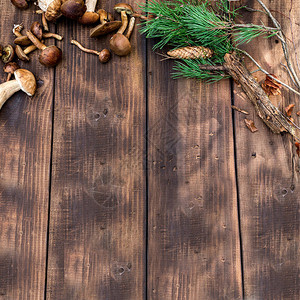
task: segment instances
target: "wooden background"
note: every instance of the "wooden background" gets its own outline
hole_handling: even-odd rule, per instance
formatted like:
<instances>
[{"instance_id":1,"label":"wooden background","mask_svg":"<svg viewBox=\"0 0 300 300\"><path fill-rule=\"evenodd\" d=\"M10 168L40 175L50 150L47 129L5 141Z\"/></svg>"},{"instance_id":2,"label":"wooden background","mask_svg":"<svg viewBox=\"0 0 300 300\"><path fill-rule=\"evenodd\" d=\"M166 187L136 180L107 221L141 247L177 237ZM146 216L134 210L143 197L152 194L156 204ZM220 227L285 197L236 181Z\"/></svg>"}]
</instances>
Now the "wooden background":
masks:
<instances>
[{"instance_id":1,"label":"wooden background","mask_svg":"<svg viewBox=\"0 0 300 300\"><path fill-rule=\"evenodd\" d=\"M106 65L101 65L96 56L84 54L69 42L72 37L93 49L101 49L108 46L109 37L94 39L89 38L89 29L69 20L62 19L50 26L52 31L64 35L64 41L56 43L64 52L62 63L54 69L46 69L37 62L38 52L32 53L30 63L19 62L21 66L30 69L37 76L39 89L36 95L30 98L19 92L6 103L0 112L0 299L111 300L115 299L132 300L154 299L159 300L199 300L236 299L255 300L300 299L299 260L299 203L299 161L289 135L273 135L259 119L238 86L229 80L209 85L193 80L170 80L172 61L161 62L159 56L152 52L153 42L141 37L136 28L131 39L133 50L130 56L123 58L115 57ZM295 48L292 53L298 56L300 27L300 0L265 0L264 2L279 20L289 39L294 39ZM274 38L269 40L259 39L245 47L267 70L288 82L288 77L283 66L281 44ZM25 11L18 10L8 1L0 0L0 43L4 45L13 42L12 24L22 23L28 29L32 22L40 19L33 4ZM231 104L247 110L260 131L253 134L245 127L243 115L232 110ZM299 99L283 89L282 96L274 99L282 109L290 103L296 103L295 111L300 110ZM244 22L272 24L263 14L243 11L242 18ZM115 1L102 1L97 5L111 11ZM260 9L255 0L237 2ZM137 1L129 0L131 4L137 9ZM1 71L0 78L2 83L6 76ZM258 79L264 78L257 73Z\"/></svg>"}]
</instances>

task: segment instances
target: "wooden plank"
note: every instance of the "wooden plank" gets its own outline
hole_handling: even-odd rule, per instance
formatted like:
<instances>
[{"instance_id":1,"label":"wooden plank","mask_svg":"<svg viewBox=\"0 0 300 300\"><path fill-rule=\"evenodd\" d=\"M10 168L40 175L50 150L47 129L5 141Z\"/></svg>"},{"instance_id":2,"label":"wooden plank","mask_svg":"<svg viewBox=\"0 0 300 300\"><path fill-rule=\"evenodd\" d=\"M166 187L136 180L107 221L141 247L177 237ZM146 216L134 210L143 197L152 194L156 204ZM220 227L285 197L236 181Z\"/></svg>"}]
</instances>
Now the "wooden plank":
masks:
<instances>
[{"instance_id":1,"label":"wooden plank","mask_svg":"<svg viewBox=\"0 0 300 300\"><path fill-rule=\"evenodd\" d=\"M3 107L0 112L0 299L43 299L45 286L46 244L48 212L51 140L52 116L53 84L54 73L52 69L47 69L38 63L38 51L29 55L31 59L30 63L19 62L20 66L31 70L37 77L39 87L35 96L31 98L21 92L14 95ZM1 7L0 30L1 44L13 44L14 37L12 33L13 25L23 22L25 28L29 28L32 22L41 19L38 15L33 14L34 6L25 11L20 11L13 6L10 1L1 1ZM6 75L2 71L0 77L1 82L6 81Z\"/></svg>"},{"instance_id":2,"label":"wooden plank","mask_svg":"<svg viewBox=\"0 0 300 300\"><path fill-rule=\"evenodd\" d=\"M148 134L149 156L149 210L148 285L148 299L179 299L242 299L242 292L236 184L235 179L233 133L231 109L230 81L224 81L217 84L202 84L195 80L170 80L172 61L161 62L159 56L154 54L151 49L153 44L149 43L148 53L149 57L149 125Z\"/></svg>"},{"instance_id":3,"label":"wooden plank","mask_svg":"<svg viewBox=\"0 0 300 300\"><path fill-rule=\"evenodd\" d=\"M83 53L76 47L70 44L70 39L75 38L86 46L95 49L101 49L108 46L109 37L94 39L89 38L89 28L68 20L62 20L58 25L59 31L65 38L62 47L65 53L63 62L57 70L54 122L54 148L50 211L49 264L47 283L47 299L143 299L145 292L145 189L145 172L143 164L143 154L145 150L145 141L143 136L145 129L145 94L143 42L136 28L131 39L133 50L130 56L121 58L114 55L109 63L102 65L96 56ZM114 4L107 1L100 6L111 11ZM133 6L135 1L130 1Z\"/></svg>"},{"instance_id":4,"label":"wooden plank","mask_svg":"<svg viewBox=\"0 0 300 300\"><path fill-rule=\"evenodd\" d=\"M246 118L254 120L259 132L253 134L246 128L244 122L245 116L235 112L238 183L240 194L241 221L243 248L244 283L246 299L300 299L299 264L300 259L299 244L299 230L300 226L299 205L299 159L295 153L290 137L272 134L255 114L253 109L240 90L235 87L235 105L246 110L251 114ZM291 84L285 70L280 64L283 60L281 45L275 37L269 40L259 39L249 44L246 49L266 70L276 75L282 80ZM276 17L287 34L287 38L292 39L291 32L291 24L294 31L294 41L299 52L299 27L300 1L267 1L263 1ZM282 109L290 103L296 103L295 113L300 109L298 98L283 88L281 96L270 98ZM243 20L255 23L273 24L261 13L243 13ZM256 0L244 2L250 7L261 9ZM255 73L259 81L265 78L263 74ZM299 119L294 112L293 117L299 125ZM247 60L247 65L255 69ZM292 50L293 55L297 51Z\"/></svg>"}]
</instances>

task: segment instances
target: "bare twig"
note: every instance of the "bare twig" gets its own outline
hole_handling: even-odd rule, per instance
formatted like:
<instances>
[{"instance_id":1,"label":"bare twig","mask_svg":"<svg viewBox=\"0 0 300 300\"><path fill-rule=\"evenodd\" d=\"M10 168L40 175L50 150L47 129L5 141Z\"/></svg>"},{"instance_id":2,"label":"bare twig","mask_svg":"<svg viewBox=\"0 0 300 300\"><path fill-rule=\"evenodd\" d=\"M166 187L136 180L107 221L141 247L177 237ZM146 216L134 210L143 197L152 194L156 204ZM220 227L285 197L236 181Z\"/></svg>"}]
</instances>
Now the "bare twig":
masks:
<instances>
[{"instance_id":1,"label":"bare twig","mask_svg":"<svg viewBox=\"0 0 300 300\"><path fill-rule=\"evenodd\" d=\"M287 62L287 66L291 73L293 78L296 83L298 88L300 88L300 81L290 61L290 57L286 41L284 35L282 31L281 25L279 23L275 18L270 11L266 6L261 0L257 0L258 2L263 8L269 17L272 21L274 25L279 31L276 36L280 39L286 62Z\"/></svg>"},{"instance_id":2,"label":"bare twig","mask_svg":"<svg viewBox=\"0 0 300 300\"><path fill-rule=\"evenodd\" d=\"M231 105L231 108L237 111L246 115L248 115L250 114L246 111L239 108L234 105Z\"/></svg>"},{"instance_id":3,"label":"bare twig","mask_svg":"<svg viewBox=\"0 0 300 300\"><path fill-rule=\"evenodd\" d=\"M254 63L260 70L261 71L277 82L281 84L283 86L290 90L296 94L300 96L300 92L297 91L283 82L278 79L274 77L268 72L262 68L250 54L243 50L239 49L236 49L246 55L249 59L251 59Z\"/></svg>"},{"instance_id":4,"label":"bare twig","mask_svg":"<svg viewBox=\"0 0 300 300\"><path fill-rule=\"evenodd\" d=\"M297 85L293 78L291 73L290 72L289 68L285 65L282 63L280 63L288 73L292 81L297 88Z\"/></svg>"},{"instance_id":5,"label":"bare twig","mask_svg":"<svg viewBox=\"0 0 300 300\"><path fill-rule=\"evenodd\" d=\"M293 47L295 53L295 57L296 65L298 69L299 73L300 71L300 69L298 57L298 52L297 48L295 44L294 36L293 27L291 19L291 17L289 17L290 24L291 30L292 41ZM291 9L289 13L289 14L291 13Z\"/></svg>"},{"instance_id":6,"label":"bare twig","mask_svg":"<svg viewBox=\"0 0 300 300\"><path fill-rule=\"evenodd\" d=\"M275 133L280 133L285 130L291 134L294 138L300 141L300 132L299 127L294 125L290 121L278 108L274 106L265 92L259 84L246 68L239 60L234 53L232 54L226 54L224 58L225 62L224 65L228 72L233 78L235 80L240 83L243 90L253 104L255 108L258 115L271 130Z\"/></svg>"}]
</instances>

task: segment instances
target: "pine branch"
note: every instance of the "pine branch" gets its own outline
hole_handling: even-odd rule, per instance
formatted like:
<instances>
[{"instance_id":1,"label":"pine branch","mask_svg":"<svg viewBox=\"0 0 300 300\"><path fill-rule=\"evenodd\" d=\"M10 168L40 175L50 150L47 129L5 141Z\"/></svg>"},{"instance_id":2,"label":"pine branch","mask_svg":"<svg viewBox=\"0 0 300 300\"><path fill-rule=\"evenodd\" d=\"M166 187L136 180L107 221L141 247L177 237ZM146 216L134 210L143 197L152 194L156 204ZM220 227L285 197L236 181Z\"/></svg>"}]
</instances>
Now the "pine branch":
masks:
<instances>
[{"instance_id":1,"label":"pine branch","mask_svg":"<svg viewBox=\"0 0 300 300\"><path fill-rule=\"evenodd\" d=\"M279 33L277 28L268 27L264 25L248 24L236 24L232 22L237 13L237 9L231 11L226 0L221 0L216 3L216 8L212 8L209 1L194 1L187 3L183 0L158 2L157 0L150 0L147 4L140 6L143 12L154 17L144 22L141 28L141 32L145 34L147 38L160 38L153 48L162 48L167 44L173 47L170 51L180 48L187 47L202 46L211 49L214 53L212 57L207 61L202 61L200 65L216 65L224 63L224 54L234 51L237 45L250 42L253 39L259 36L271 37ZM202 70L194 71L199 62L194 63L183 61L176 64L174 68L176 78L180 76L205 80L210 80L209 76L212 75L214 80L219 80L225 77L225 74L216 74Z\"/></svg>"}]
</instances>

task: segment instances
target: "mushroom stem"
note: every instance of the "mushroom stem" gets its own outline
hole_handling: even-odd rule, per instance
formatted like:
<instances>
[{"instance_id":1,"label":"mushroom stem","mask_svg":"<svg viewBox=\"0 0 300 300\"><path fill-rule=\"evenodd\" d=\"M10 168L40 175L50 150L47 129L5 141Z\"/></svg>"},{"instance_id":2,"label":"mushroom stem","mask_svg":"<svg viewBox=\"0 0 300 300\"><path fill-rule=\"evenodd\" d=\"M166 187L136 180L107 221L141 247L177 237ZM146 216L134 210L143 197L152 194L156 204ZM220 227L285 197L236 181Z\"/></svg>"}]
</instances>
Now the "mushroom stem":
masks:
<instances>
[{"instance_id":1,"label":"mushroom stem","mask_svg":"<svg viewBox=\"0 0 300 300\"><path fill-rule=\"evenodd\" d=\"M31 46L26 47L23 51L26 55L37 49L38 48L34 45L29 45Z\"/></svg>"},{"instance_id":2,"label":"mushroom stem","mask_svg":"<svg viewBox=\"0 0 300 300\"><path fill-rule=\"evenodd\" d=\"M63 37L57 34L48 32L47 33L43 33L43 38L51 38L51 37L56 39L58 40L62 40L63 38Z\"/></svg>"},{"instance_id":3,"label":"mushroom stem","mask_svg":"<svg viewBox=\"0 0 300 300\"><path fill-rule=\"evenodd\" d=\"M132 33L135 23L135 17L131 17L130 20L127 33L125 36L129 39Z\"/></svg>"},{"instance_id":4,"label":"mushroom stem","mask_svg":"<svg viewBox=\"0 0 300 300\"><path fill-rule=\"evenodd\" d=\"M88 11L93 12L95 11L96 3L97 5L97 0L86 0L85 4L87 9L85 10Z\"/></svg>"},{"instance_id":5,"label":"mushroom stem","mask_svg":"<svg viewBox=\"0 0 300 300\"><path fill-rule=\"evenodd\" d=\"M13 94L17 92L21 89L20 85L17 81L16 79L14 80L8 81L4 83L0 84L0 110L4 104Z\"/></svg>"},{"instance_id":6,"label":"mushroom stem","mask_svg":"<svg viewBox=\"0 0 300 300\"><path fill-rule=\"evenodd\" d=\"M74 40L71 40L71 44L74 44L75 45L84 52L94 54L99 56L100 54L101 53L95 50L88 49L81 45L78 41Z\"/></svg>"},{"instance_id":7,"label":"mushroom stem","mask_svg":"<svg viewBox=\"0 0 300 300\"><path fill-rule=\"evenodd\" d=\"M14 35L18 37L21 37L22 36L21 32L23 28L23 25L21 24L16 24L18 25L14 25L13 30L12 30Z\"/></svg>"},{"instance_id":8,"label":"mushroom stem","mask_svg":"<svg viewBox=\"0 0 300 300\"><path fill-rule=\"evenodd\" d=\"M127 15L125 11L121 11L121 16L122 24L121 26L117 32L118 33L123 34L123 33L126 29L128 24L128 20Z\"/></svg>"},{"instance_id":9,"label":"mushroom stem","mask_svg":"<svg viewBox=\"0 0 300 300\"><path fill-rule=\"evenodd\" d=\"M26 30L26 34L28 37L36 47L42 50L43 50L48 46L45 46L41 41L40 42L38 38L34 36L32 32L28 30L27 32Z\"/></svg>"},{"instance_id":10,"label":"mushroom stem","mask_svg":"<svg viewBox=\"0 0 300 300\"><path fill-rule=\"evenodd\" d=\"M9 81L12 75L10 72L7 76L6 82L7 81ZM0 109L1 109L1 108L0 107Z\"/></svg>"},{"instance_id":11,"label":"mushroom stem","mask_svg":"<svg viewBox=\"0 0 300 300\"><path fill-rule=\"evenodd\" d=\"M45 12L42 12L42 23L44 30L45 31L49 31L49 28L48 23L45 16Z\"/></svg>"}]
</instances>

